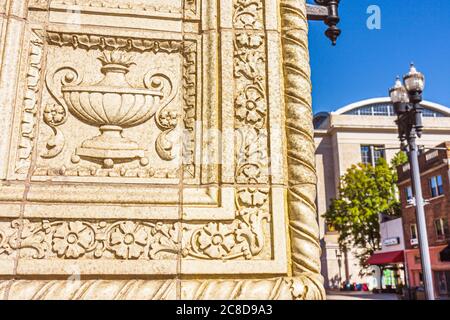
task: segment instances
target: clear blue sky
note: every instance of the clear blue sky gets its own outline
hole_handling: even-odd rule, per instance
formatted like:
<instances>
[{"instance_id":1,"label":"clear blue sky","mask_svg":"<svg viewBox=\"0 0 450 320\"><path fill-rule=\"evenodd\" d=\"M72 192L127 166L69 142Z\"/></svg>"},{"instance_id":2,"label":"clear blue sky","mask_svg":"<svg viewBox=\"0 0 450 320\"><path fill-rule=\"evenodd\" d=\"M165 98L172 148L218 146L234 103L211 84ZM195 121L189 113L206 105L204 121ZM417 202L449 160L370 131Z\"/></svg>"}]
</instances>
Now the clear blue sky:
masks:
<instances>
[{"instance_id":1,"label":"clear blue sky","mask_svg":"<svg viewBox=\"0 0 450 320\"><path fill-rule=\"evenodd\" d=\"M332 47L329 41L324 34L326 27L322 22L310 22L310 47L313 89L313 108L315 113L322 111L331 111L350 103L367 98L386 96L388 88L393 85L396 75L407 73L410 61L414 61L419 71L426 75L426 86L423 99L450 106L450 0L341 0L340 11L342 33L336 47ZM378 5L381 10L381 30L368 30L366 23L369 16L366 12L369 5Z\"/></svg>"}]
</instances>

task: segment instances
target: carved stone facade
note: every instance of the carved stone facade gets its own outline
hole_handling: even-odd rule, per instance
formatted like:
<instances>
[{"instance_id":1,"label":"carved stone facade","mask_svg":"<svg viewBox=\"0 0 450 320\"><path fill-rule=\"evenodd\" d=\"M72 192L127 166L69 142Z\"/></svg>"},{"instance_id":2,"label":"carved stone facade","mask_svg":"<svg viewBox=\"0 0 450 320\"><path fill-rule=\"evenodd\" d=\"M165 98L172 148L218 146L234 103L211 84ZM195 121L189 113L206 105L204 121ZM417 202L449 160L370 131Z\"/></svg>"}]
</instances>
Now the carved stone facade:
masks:
<instances>
[{"instance_id":1,"label":"carved stone facade","mask_svg":"<svg viewBox=\"0 0 450 320\"><path fill-rule=\"evenodd\" d=\"M318 231L314 204L315 190L314 153L305 0L167 0L163 2L155 0L12 0L0 1L3 27L1 54L9 60L2 62L1 77L0 208L0 296L7 299L324 299L319 260Z\"/></svg>"}]
</instances>

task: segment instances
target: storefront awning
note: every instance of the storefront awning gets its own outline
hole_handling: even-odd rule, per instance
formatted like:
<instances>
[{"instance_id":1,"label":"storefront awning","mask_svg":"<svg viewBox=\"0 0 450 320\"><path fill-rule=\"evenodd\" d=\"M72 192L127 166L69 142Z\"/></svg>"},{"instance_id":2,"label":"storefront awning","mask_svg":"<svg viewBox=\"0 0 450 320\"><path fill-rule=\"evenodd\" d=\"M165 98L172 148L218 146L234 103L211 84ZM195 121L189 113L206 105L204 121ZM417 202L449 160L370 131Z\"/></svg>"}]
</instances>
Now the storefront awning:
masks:
<instances>
[{"instance_id":1,"label":"storefront awning","mask_svg":"<svg viewBox=\"0 0 450 320\"><path fill-rule=\"evenodd\" d=\"M450 245L449 245L443 249L440 253L440 260L443 262L450 262Z\"/></svg>"},{"instance_id":2,"label":"storefront awning","mask_svg":"<svg viewBox=\"0 0 450 320\"><path fill-rule=\"evenodd\" d=\"M384 265L389 264L400 263L404 262L404 255L403 250L399 251L395 251L382 253L376 253L371 256L367 261L368 264L373 265Z\"/></svg>"}]
</instances>

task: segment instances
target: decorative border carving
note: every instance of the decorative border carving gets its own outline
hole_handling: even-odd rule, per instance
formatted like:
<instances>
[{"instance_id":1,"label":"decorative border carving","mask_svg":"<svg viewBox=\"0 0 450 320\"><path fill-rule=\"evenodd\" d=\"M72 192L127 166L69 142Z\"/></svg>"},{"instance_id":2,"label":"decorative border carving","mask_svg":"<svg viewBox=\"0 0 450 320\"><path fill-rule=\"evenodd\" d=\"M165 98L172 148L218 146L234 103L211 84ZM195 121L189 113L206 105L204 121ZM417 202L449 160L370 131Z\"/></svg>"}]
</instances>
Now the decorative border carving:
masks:
<instances>
[{"instance_id":1,"label":"decorative border carving","mask_svg":"<svg viewBox=\"0 0 450 320\"><path fill-rule=\"evenodd\" d=\"M41 66L43 58L44 42L43 30L32 30L31 33L28 67L26 79L26 85L23 103L22 116L20 127L20 140L18 146L18 152L14 172L18 174L27 174L28 171L31 164L31 159L35 141L35 130L37 115L39 107L38 106L41 76Z\"/></svg>"},{"instance_id":2,"label":"decorative border carving","mask_svg":"<svg viewBox=\"0 0 450 320\"><path fill-rule=\"evenodd\" d=\"M140 52L151 52L155 53L162 52L170 53L181 52L182 46L182 41L178 40L160 40L136 38L127 38L116 36L109 36L71 33L61 32L47 31L47 40L50 45L65 46L71 46L75 49L80 48L88 50L94 49L105 50L119 50L130 51L134 50Z\"/></svg>"},{"instance_id":3,"label":"decorative border carving","mask_svg":"<svg viewBox=\"0 0 450 320\"><path fill-rule=\"evenodd\" d=\"M195 224L183 222L183 229L180 229L180 223L124 220L116 221L68 220L13 220L8 227L0 229L0 255L10 255L18 249L24 258L40 259L49 258L76 259L107 259L130 260L140 259L144 260L175 259L180 253L184 258L195 259L218 260L230 260L242 258L249 259L256 258L264 249L266 235L268 231L267 224L271 219L269 212L269 189L241 188L237 190L236 199L237 210L236 219L228 223L222 221L203 224ZM181 231L186 239L186 244L179 243L178 235Z\"/></svg>"},{"instance_id":4,"label":"decorative border carving","mask_svg":"<svg viewBox=\"0 0 450 320\"><path fill-rule=\"evenodd\" d=\"M246 1L236 0L234 6L234 25L235 29L234 50L235 103L236 156L236 171L235 175L237 183L268 183L268 154L267 117L267 105L266 82L267 78L266 63L266 46L265 37L262 32L254 32L263 26L263 1ZM240 29L251 29L253 32L247 31Z\"/></svg>"},{"instance_id":5,"label":"decorative border carving","mask_svg":"<svg viewBox=\"0 0 450 320\"><path fill-rule=\"evenodd\" d=\"M137 279L131 280L53 280L6 280L0 281L0 294L4 299L19 300L49 300L54 299L77 300L90 300L94 299L105 300L173 300L177 299L190 300L210 300L214 299L231 300L253 299L258 300L315 300L324 298L317 289L316 279L304 275L295 277L283 277L267 279L229 279L219 280L215 279L191 280L141 280Z\"/></svg>"},{"instance_id":6,"label":"decorative border carving","mask_svg":"<svg viewBox=\"0 0 450 320\"><path fill-rule=\"evenodd\" d=\"M175 259L179 251L179 245L177 241L177 234L180 230L178 224L166 224L162 222L134 221L129 220L112 222L104 221L95 222L85 221L59 220L55 221L45 220L34 222L27 220L13 220L8 230L0 230L0 253L9 255L16 250L21 250L21 257L39 259L54 257L66 259L74 259L83 258L98 259L109 254L109 258L124 260L144 259L149 260L161 259L161 253L166 260L168 253L171 259Z\"/></svg>"},{"instance_id":7,"label":"decorative border carving","mask_svg":"<svg viewBox=\"0 0 450 320\"><path fill-rule=\"evenodd\" d=\"M315 148L313 136L313 124L312 117L310 71L308 45L308 28L305 1L291 0L280 0L281 9L282 47L284 74L284 94L285 98L288 172L289 181L288 196L289 225L290 229L291 245L292 272L294 276L307 274L314 280L317 297L324 298L323 280L320 274L320 252L319 233L315 204L316 188L316 177L314 160Z\"/></svg>"},{"instance_id":8,"label":"decorative border carving","mask_svg":"<svg viewBox=\"0 0 450 320\"><path fill-rule=\"evenodd\" d=\"M194 178L196 174L195 155L195 141L196 123L197 117L196 113L197 107L197 67L198 53L197 42L185 40L183 50L183 93L184 107L183 107L185 116L183 120L185 130L183 134L183 153L184 175L185 178L190 177Z\"/></svg>"},{"instance_id":9,"label":"decorative border carving","mask_svg":"<svg viewBox=\"0 0 450 320\"><path fill-rule=\"evenodd\" d=\"M145 2L133 0L129 0L125 3L118 3L117 0L31 0L29 4L29 8L40 9L47 9L49 5L49 1L53 5L81 6L85 7L96 8L123 9L133 10L137 10L149 12L168 13L176 13L180 14L182 10L179 7L163 5L150 5L145 3ZM196 2L193 0L186 0L189 2Z\"/></svg>"}]
</instances>

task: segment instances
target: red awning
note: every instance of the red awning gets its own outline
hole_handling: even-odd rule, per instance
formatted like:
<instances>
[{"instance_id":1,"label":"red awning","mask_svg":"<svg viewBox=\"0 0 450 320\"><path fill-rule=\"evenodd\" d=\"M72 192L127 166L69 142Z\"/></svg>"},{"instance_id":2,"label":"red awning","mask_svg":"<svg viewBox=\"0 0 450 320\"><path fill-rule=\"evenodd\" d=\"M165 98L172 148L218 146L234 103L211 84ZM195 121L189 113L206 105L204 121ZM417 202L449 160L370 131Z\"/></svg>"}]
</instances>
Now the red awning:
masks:
<instances>
[{"instance_id":1,"label":"red awning","mask_svg":"<svg viewBox=\"0 0 450 320\"><path fill-rule=\"evenodd\" d=\"M371 256L367 261L368 264L373 265L382 265L405 262L404 261L404 252L402 249L401 251L397 251L381 253L376 253Z\"/></svg>"}]
</instances>

